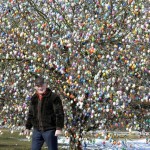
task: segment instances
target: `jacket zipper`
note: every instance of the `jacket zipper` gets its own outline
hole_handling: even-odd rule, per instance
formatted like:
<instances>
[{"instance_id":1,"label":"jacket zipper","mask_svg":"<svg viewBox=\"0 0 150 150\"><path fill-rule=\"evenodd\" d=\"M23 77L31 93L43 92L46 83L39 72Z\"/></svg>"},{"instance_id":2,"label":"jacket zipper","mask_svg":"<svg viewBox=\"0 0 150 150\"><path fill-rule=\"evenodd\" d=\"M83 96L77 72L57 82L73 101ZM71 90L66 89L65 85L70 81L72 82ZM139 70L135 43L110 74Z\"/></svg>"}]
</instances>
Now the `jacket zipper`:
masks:
<instances>
[{"instance_id":1,"label":"jacket zipper","mask_svg":"<svg viewBox=\"0 0 150 150\"><path fill-rule=\"evenodd\" d=\"M38 115L39 125L39 129L43 131L43 127L41 114L42 114L41 110L42 102L40 99L38 102Z\"/></svg>"}]
</instances>

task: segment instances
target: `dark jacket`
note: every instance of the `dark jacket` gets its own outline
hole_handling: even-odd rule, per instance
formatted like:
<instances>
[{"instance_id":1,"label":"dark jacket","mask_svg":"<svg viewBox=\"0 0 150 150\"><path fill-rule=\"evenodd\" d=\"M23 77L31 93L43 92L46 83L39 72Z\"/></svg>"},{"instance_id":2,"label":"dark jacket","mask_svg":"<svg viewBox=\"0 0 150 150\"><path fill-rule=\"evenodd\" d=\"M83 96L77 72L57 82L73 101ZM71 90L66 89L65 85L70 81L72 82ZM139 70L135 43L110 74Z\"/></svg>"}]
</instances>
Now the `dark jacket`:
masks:
<instances>
[{"instance_id":1,"label":"dark jacket","mask_svg":"<svg viewBox=\"0 0 150 150\"><path fill-rule=\"evenodd\" d=\"M28 116L26 124L26 129L30 129L33 127L36 129L44 131L48 130L57 129L62 129L64 125L64 113L62 103L60 97L58 96L54 93L48 88L47 87L46 93L43 97L41 101L38 99L38 95L36 94L33 95L31 99L31 103L30 103Z\"/></svg>"}]
</instances>

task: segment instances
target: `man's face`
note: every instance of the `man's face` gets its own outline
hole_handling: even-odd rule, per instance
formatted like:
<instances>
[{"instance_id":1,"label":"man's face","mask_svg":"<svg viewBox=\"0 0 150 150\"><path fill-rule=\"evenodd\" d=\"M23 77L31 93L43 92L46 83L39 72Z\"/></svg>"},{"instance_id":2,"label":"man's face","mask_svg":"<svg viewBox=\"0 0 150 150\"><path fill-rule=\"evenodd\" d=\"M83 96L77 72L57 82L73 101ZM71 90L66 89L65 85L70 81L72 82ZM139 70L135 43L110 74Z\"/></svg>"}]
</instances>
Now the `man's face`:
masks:
<instances>
[{"instance_id":1,"label":"man's face","mask_svg":"<svg viewBox=\"0 0 150 150\"><path fill-rule=\"evenodd\" d=\"M42 94L46 91L47 85L45 84L39 86L35 86L35 88L38 94Z\"/></svg>"}]
</instances>

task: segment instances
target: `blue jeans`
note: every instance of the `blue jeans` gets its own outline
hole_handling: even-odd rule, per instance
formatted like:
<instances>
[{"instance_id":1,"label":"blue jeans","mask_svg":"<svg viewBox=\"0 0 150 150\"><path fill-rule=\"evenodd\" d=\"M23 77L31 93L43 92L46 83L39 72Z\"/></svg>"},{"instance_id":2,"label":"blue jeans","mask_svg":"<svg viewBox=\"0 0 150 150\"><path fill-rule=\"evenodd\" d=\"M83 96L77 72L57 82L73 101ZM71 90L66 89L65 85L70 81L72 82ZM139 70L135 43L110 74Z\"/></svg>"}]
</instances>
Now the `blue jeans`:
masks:
<instances>
[{"instance_id":1,"label":"blue jeans","mask_svg":"<svg viewBox=\"0 0 150 150\"><path fill-rule=\"evenodd\" d=\"M55 136L55 130L41 131L39 131L35 129L33 130L32 141L32 146L31 150L41 150L42 145L43 147L44 142L46 142L47 147L48 145L48 150L58 150L57 136Z\"/></svg>"}]
</instances>

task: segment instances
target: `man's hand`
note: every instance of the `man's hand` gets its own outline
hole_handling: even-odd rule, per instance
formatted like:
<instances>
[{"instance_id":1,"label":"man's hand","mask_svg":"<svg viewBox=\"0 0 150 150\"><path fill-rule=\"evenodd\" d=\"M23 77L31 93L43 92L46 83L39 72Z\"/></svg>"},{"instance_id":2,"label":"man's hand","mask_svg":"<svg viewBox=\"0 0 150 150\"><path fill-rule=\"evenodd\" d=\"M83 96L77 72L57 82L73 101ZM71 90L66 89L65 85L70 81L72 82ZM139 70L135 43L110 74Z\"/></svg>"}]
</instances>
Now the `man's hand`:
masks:
<instances>
[{"instance_id":1,"label":"man's hand","mask_svg":"<svg viewBox=\"0 0 150 150\"><path fill-rule=\"evenodd\" d=\"M62 134L62 130L56 130L55 132L55 136L63 135Z\"/></svg>"},{"instance_id":2,"label":"man's hand","mask_svg":"<svg viewBox=\"0 0 150 150\"><path fill-rule=\"evenodd\" d=\"M24 135L25 135L29 136L30 134L30 130L29 129L25 129L24 131Z\"/></svg>"}]
</instances>

